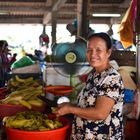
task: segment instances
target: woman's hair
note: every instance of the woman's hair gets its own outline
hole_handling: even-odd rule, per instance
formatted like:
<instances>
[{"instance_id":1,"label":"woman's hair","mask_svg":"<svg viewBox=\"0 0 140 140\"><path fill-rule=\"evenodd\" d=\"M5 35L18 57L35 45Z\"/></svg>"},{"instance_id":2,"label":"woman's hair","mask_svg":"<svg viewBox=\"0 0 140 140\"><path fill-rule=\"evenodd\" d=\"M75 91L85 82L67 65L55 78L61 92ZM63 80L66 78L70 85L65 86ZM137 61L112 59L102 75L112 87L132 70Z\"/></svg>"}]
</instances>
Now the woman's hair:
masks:
<instances>
[{"instance_id":1,"label":"woman's hair","mask_svg":"<svg viewBox=\"0 0 140 140\"><path fill-rule=\"evenodd\" d=\"M107 45L107 49L111 49L112 45L112 42L108 34L107 34L103 32L99 32L101 33L96 33L92 34L88 37L88 41L93 38L95 37L99 37L103 39L106 43Z\"/></svg>"},{"instance_id":2,"label":"woman's hair","mask_svg":"<svg viewBox=\"0 0 140 140\"><path fill-rule=\"evenodd\" d=\"M5 40L0 40L0 47L3 47L1 48L6 47L8 46L8 44L6 40Z\"/></svg>"}]
</instances>

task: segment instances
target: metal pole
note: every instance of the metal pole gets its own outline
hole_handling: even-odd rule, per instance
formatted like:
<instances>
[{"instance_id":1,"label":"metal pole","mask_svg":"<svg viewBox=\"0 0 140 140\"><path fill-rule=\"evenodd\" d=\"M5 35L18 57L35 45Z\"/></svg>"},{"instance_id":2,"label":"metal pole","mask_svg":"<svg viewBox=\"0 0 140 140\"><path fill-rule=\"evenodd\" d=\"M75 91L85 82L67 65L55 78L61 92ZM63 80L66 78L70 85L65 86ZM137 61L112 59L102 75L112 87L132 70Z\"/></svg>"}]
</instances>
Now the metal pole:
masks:
<instances>
[{"instance_id":1,"label":"metal pole","mask_svg":"<svg viewBox=\"0 0 140 140\"><path fill-rule=\"evenodd\" d=\"M136 56L136 63L137 75L136 73L137 77L137 87L140 87L140 34L137 34L136 37L136 45L137 49Z\"/></svg>"}]
</instances>

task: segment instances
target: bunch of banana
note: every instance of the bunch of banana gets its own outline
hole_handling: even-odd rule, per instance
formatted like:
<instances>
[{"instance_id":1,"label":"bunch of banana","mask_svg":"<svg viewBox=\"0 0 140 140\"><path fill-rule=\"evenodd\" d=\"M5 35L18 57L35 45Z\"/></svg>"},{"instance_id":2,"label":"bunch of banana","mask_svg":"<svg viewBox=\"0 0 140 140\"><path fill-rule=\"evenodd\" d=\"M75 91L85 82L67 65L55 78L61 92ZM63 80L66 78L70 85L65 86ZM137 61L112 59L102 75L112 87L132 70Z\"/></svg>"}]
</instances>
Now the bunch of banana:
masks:
<instances>
[{"instance_id":1,"label":"bunch of banana","mask_svg":"<svg viewBox=\"0 0 140 140\"><path fill-rule=\"evenodd\" d=\"M13 87L16 87L14 91L10 91L12 92L4 99L0 100L0 103L5 104L17 104L17 105L19 104L24 106L28 108L29 109L31 109L33 105L34 106L42 106L44 104L42 100L38 99L37 95L44 95L43 88L41 84L40 84L31 77L30 77L26 79L22 79L17 76L15 76L15 79L11 79L11 81L10 82Z\"/></svg>"},{"instance_id":2,"label":"bunch of banana","mask_svg":"<svg viewBox=\"0 0 140 140\"><path fill-rule=\"evenodd\" d=\"M3 119L3 123L4 123L6 127L14 128L22 130L26 130L30 131L37 130L37 131L50 130L56 129L62 127L63 127L63 125L59 120L55 119L52 120L48 118L49 117L45 114L43 114L39 112L29 111L24 111L26 112L22 112L15 114L17 115L6 117Z\"/></svg>"},{"instance_id":3,"label":"bunch of banana","mask_svg":"<svg viewBox=\"0 0 140 140\"><path fill-rule=\"evenodd\" d=\"M40 81L38 79L34 80L33 77L25 78L24 79L19 77L18 75L15 75L15 77L10 79L7 86L8 86L8 89L11 89L9 90L14 91L18 89L24 89L29 86L39 86L40 85Z\"/></svg>"}]
</instances>

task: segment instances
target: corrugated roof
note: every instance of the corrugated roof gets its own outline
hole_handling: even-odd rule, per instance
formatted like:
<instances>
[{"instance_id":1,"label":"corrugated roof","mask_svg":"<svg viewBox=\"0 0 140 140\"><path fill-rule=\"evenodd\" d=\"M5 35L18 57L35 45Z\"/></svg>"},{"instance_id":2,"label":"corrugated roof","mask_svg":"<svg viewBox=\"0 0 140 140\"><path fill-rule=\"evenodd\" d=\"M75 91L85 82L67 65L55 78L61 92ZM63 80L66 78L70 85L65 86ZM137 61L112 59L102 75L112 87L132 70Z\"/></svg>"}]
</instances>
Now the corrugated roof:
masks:
<instances>
[{"instance_id":1,"label":"corrugated roof","mask_svg":"<svg viewBox=\"0 0 140 140\"><path fill-rule=\"evenodd\" d=\"M54 12L55 11L57 15L57 22L60 23L67 23L74 20L75 17L76 19L77 13L77 0L58 0L55 2L52 0L0 0L0 23L37 23L42 24L44 21L44 19L49 21L48 23L52 22L50 17L53 11ZM88 5L88 13L91 15L91 14L96 12L103 13L119 13L124 14L127 9L129 5L130 1L131 0L90 0L89 4ZM103 23L108 21L104 18L93 18L92 16L89 16L91 22L96 23ZM119 17L117 20L120 21Z\"/></svg>"}]
</instances>

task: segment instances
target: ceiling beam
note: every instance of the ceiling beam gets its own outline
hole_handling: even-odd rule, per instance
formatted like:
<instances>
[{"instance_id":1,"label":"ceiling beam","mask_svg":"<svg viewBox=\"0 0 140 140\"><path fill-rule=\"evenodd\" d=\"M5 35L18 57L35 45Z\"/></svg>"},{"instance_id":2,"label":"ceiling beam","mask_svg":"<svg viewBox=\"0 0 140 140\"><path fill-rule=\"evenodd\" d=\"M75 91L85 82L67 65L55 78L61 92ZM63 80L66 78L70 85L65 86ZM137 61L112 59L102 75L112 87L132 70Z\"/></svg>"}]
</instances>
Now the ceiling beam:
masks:
<instances>
[{"instance_id":1,"label":"ceiling beam","mask_svg":"<svg viewBox=\"0 0 140 140\"><path fill-rule=\"evenodd\" d=\"M10 6L2 6L0 10L0 12L6 12L12 15L18 14L18 12L20 16L21 12L23 16L25 14L26 16L26 13L33 15L43 15L46 11L46 13L51 11L51 6L35 7L24 7L20 6L22 7ZM89 13L90 14L94 13L94 11L97 13L111 13L109 12L114 13L118 13L118 7L114 7L108 8L110 7L105 8L101 8L93 7L94 8L90 8L94 10L90 10ZM76 15L77 13L77 9L75 8L68 8L64 6L57 12L62 15L65 14L69 15L74 14ZM119 8L119 12L124 13L126 12L126 8ZM74 10L71 10L72 9Z\"/></svg>"},{"instance_id":2,"label":"ceiling beam","mask_svg":"<svg viewBox=\"0 0 140 140\"><path fill-rule=\"evenodd\" d=\"M124 0L124 2L118 6L120 7L118 8L123 8L128 9L128 8L130 4L131 0Z\"/></svg>"},{"instance_id":3,"label":"ceiling beam","mask_svg":"<svg viewBox=\"0 0 140 140\"><path fill-rule=\"evenodd\" d=\"M92 12L93 14L95 10L96 13L106 13L104 12L109 13L118 13L118 7L113 7L109 8L111 7L103 8L94 7L90 9L93 9L88 11L91 16ZM68 8L64 7L62 8L57 12L61 15L62 13L62 15L67 14L68 15L75 14L76 16L77 12L77 9L73 8ZM126 12L126 8L120 8L119 10L119 14L121 12L122 13ZM71 10L72 9L74 10Z\"/></svg>"},{"instance_id":4,"label":"ceiling beam","mask_svg":"<svg viewBox=\"0 0 140 140\"><path fill-rule=\"evenodd\" d=\"M12 23L10 24L15 23L20 24L24 23L29 24L42 24L42 20L43 16L35 16L37 17L31 16L15 16L11 17L7 16L0 16L0 24L7 23ZM110 24L110 20L111 21L114 23L116 23L116 24L121 22L121 19L111 18L101 18L91 17L89 18L90 24ZM72 23L73 21L76 17L77 16L73 17L68 17L70 16L63 18L65 17L58 16L57 21L57 23L61 24L65 24ZM52 23L48 23L49 26Z\"/></svg>"},{"instance_id":5,"label":"ceiling beam","mask_svg":"<svg viewBox=\"0 0 140 140\"><path fill-rule=\"evenodd\" d=\"M44 2L19 2L7 1L9 2L5 1L4 2L0 2L0 6L2 7L3 6L15 6L19 7L17 6L24 7L29 7L34 6L39 7L37 6L41 7L44 6Z\"/></svg>"},{"instance_id":6,"label":"ceiling beam","mask_svg":"<svg viewBox=\"0 0 140 140\"><path fill-rule=\"evenodd\" d=\"M90 20L90 24L110 24L111 18L98 18L94 17L93 19L93 17L88 20Z\"/></svg>"},{"instance_id":7,"label":"ceiling beam","mask_svg":"<svg viewBox=\"0 0 140 140\"><path fill-rule=\"evenodd\" d=\"M46 5L40 7L40 6L35 7L33 6L28 7L30 6L27 7L21 6L16 7L18 6L2 6L0 7L0 11L5 11L12 12L16 11L23 12L37 12L44 13L46 11L50 11L51 9L51 7L49 6L44 6Z\"/></svg>"},{"instance_id":8,"label":"ceiling beam","mask_svg":"<svg viewBox=\"0 0 140 140\"><path fill-rule=\"evenodd\" d=\"M3 24L42 24L42 18L40 17L41 18L37 17L39 18L33 17L27 17L29 18L25 17L27 18L21 17L17 18L0 18L0 23Z\"/></svg>"}]
</instances>

